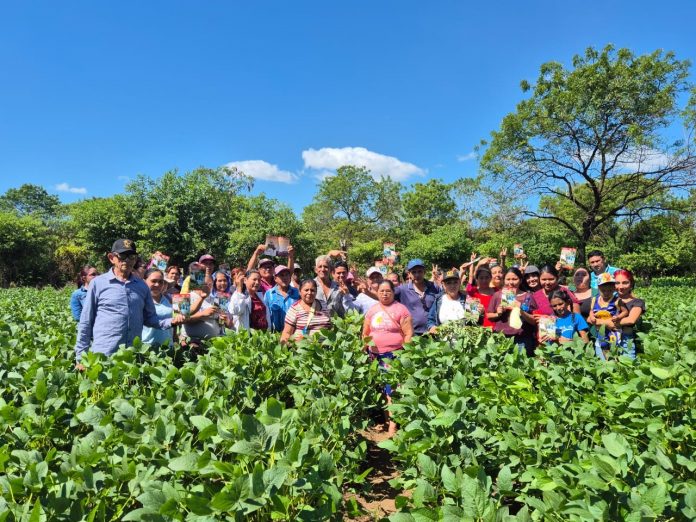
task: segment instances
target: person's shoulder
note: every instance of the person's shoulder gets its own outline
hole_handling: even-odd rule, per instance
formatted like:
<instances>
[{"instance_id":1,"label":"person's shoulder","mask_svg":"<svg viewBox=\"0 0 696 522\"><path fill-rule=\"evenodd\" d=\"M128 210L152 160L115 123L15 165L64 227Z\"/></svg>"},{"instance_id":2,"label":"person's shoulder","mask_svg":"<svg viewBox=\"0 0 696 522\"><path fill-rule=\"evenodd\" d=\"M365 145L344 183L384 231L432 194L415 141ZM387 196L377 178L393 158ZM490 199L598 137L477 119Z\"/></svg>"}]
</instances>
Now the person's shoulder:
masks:
<instances>
[{"instance_id":1,"label":"person's shoulder","mask_svg":"<svg viewBox=\"0 0 696 522\"><path fill-rule=\"evenodd\" d=\"M298 300L300 296L299 291L300 290L296 287L290 286L288 290L288 295L290 295L294 298L298 298Z\"/></svg>"},{"instance_id":2,"label":"person's shoulder","mask_svg":"<svg viewBox=\"0 0 696 522\"><path fill-rule=\"evenodd\" d=\"M621 269L620 268L609 265L606 268L606 272L612 275L617 271Z\"/></svg>"},{"instance_id":3,"label":"person's shoulder","mask_svg":"<svg viewBox=\"0 0 696 522\"><path fill-rule=\"evenodd\" d=\"M407 307L401 303L395 301L390 305L390 309L392 306L398 313L403 314L410 314L410 313Z\"/></svg>"}]
</instances>

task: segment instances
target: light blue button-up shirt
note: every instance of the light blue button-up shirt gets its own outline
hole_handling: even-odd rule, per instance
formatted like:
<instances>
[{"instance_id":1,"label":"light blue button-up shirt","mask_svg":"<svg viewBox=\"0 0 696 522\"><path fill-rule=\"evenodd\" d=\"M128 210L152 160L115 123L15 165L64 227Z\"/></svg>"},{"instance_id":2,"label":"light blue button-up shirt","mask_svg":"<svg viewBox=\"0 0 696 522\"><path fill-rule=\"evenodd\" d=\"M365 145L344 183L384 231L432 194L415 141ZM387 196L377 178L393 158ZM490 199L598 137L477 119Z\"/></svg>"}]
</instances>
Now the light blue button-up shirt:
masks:
<instances>
[{"instance_id":1,"label":"light blue button-up shirt","mask_svg":"<svg viewBox=\"0 0 696 522\"><path fill-rule=\"evenodd\" d=\"M131 345L134 339L142 335L143 325L165 329L171 327L171 318L160 320L157 315L152 297L149 289L143 280L133 275L126 281L120 281L111 270L91 280L84 302L79 324L75 349L77 362L81 359L83 353L91 347L91 351L103 353L107 355L113 354L121 344Z\"/></svg>"},{"instance_id":2,"label":"light blue button-up shirt","mask_svg":"<svg viewBox=\"0 0 696 522\"><path fill-rule=\"evenodd\" d=\"M298 289L291 287L288 288L287 295L284 297L280 292L277 285L266 292L264 298L264 303L270 311L271 323L271 331L282 332L284 327L286 313L292 305L300 299L300 295Z\"/></svg>"}]
</instances>

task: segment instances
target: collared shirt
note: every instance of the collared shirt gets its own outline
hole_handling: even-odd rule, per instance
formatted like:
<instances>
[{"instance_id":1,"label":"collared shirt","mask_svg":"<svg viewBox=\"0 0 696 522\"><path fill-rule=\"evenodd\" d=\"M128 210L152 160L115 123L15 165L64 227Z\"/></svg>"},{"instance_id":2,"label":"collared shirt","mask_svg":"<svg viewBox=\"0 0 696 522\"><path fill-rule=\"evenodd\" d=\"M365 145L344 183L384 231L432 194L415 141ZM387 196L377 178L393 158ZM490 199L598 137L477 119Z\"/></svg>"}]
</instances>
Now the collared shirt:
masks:
<instances>
[{"instance_id":1,"label":"collared shirt","mask_svg":"<svg viewBox=\"0 0 696 522\"><path fill-rule=\"evenodd\" d=\"M591 273L591 287L594 291L598 289L598 275L594 271L590 271ZM619 270L619 269L620 268L607 265L604 271L605 272L614 275L615 272Z\"/></svg>"},{"instance_id":2,"label":"collared shirt","mask_svg":"<svg viewBox=\"0 0 696 522\"><path fill-rule=\"evenodd\" d=\"M409 282L405 285L401 285L395 289L395 296L396 300L406 306L413 319L413 323L414 333L418 335L424 334L427 330L427 322L430 309L432 307L440 293L437 287L431 281L425 281L426 288L422 298L414 287L413 282Z\"/></svg>"},{"instance_id":3,"label":"collared shirt","mask_svg":"<svg viewBox=\"0 0 696 522\"><path fill-rule=\"evenodd\" d=\"M282 296L277 285L265 292L264 301L270 312L271 331L282 332L285 322L285 317L287 312L292 305L300 299L299 290L293 287L289 287L287 291L287 296Z\"/></svg>"},{"instance_id":4,"label":"collared shirt","mask_svg":"<svg viewBox=\"0 0 696 522\"><path fill-rule=\"evenodd\" d=\"M154 303L149 289L143 280L131 274L128 280L122 281L117 278L112 270L94 278L90 284L84 302L79 324L75 349L77 361L81 359L83 353L90 349L91 341L91 351L112 355L121 344L131 345L134 339L142 335L143 325L165 329L171 327L171 318L160 320L157 315Z\"/></svg>"},{"instance_id":5,"label":"collared shirt","mask_svg":"<svg viewBox=\"0 0 696 522\"><path fill-rule=\"evenodd\" d=\"M74 291L71 295L71 300L70 304L71 308L71 312L75 321L79 322L83 305L84 300L87 294L87 288L83 285L78 289Z\"/></svg>"},{"instance_id":6,"label":"collared shirt","mask_svg":"<svg viewBox=\"0 0 696 522\"><path fill-rule=\"evenodd\" d=\"M328 310L331 316L336 315L342 318L349 309L354 309L352 296L348 293L344 295L339 289L338 284L334 281L331 282L328 297L324 292L323 287L318 277L315 279L317 286L316 300L320 302L323 309Z\"/></svg>"}]
</instances>

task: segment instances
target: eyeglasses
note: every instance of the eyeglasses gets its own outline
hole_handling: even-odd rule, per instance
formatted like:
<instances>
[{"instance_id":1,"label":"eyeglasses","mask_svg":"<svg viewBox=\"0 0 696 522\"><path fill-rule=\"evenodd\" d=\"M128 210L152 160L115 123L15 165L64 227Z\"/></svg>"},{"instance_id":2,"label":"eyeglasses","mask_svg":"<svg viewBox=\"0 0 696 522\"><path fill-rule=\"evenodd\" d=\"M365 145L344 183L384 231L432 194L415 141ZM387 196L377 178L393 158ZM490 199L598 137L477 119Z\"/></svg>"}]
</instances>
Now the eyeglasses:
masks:
<instances>
[{"instance_id":1,"label":"eyeglasses","mask_svg":"<svg viewBox=\"0 0 696 522\"><path fill-rule=\"evenodd\" d=\"M116 252L112 253L121 261L134 260L137 258L137 254L126 254L114 253Z\"/></svg>"}]
</instances>

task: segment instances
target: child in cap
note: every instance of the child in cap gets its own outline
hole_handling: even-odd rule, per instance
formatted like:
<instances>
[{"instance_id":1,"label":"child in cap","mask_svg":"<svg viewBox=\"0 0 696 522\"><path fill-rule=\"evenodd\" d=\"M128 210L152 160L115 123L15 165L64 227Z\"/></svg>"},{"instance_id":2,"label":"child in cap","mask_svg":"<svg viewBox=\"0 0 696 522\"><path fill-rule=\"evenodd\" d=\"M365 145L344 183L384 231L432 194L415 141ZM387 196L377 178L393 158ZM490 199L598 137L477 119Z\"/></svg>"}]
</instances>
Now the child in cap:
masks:
<instances>
[{"instance_id":1,"label":"child in cap","mask_svg":"<svg viewBox=\"0 0 696 522\"><path fill-rule=\"evenodd\" d=\"M612 345L617 346L629 356L635 358L635 351L627 348L621 334L620 320L628 316L628 310L615 291L615 281L612 274L606 272L598 275L598 283L599 295L592 298L590 313L587 322L594 326L595 344L595 351L597 356L605 360Z\"/></svg>"}]
</instances>

